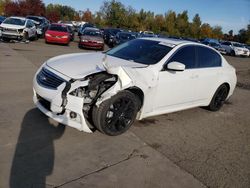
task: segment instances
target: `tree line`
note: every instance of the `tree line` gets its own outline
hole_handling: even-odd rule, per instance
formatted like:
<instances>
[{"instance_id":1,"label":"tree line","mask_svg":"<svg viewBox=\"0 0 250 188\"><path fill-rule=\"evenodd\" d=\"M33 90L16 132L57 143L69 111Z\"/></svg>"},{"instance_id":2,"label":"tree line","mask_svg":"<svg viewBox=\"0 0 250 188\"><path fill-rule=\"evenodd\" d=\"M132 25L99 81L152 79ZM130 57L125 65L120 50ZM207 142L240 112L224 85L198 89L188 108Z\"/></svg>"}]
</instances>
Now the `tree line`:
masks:
<instances>
[{"instance_id":1,"label":"tree line","mask_svg":"<svg viewBox=\"0 0 250 188\"><path fill-rule=\"evenodd\" d=\"M104 1L99 11L92 13L88 8L84 11L77 11L73 8L69 6L57 4L51 4L45 5L42 0L0 0L0 14L4 14L6 16L10 16L14 15L18 16L37 15L46 16L50 21L55 22L62 20L66 21L70 20L79 21L84 21L92 23L103 28L108 27L112 27L128 29L135 31L140 31L149 30L161 34L171 36L195 38L197 39L204 38L212 38L237 41L250 44L250 25L249 23L246 29L241 29L238 34L234 34L232 30L228 33L224 34L221 26L215 26L213 27L207 23L203 23L198 13L189 21L188 11L184 11L178 14L174 11L170 10L164 14L156 14L151 11L146 11L143 9L136 11L133 7L129 6L127 7L119 1L113 0Z\"/></svg>"}]
</instances>

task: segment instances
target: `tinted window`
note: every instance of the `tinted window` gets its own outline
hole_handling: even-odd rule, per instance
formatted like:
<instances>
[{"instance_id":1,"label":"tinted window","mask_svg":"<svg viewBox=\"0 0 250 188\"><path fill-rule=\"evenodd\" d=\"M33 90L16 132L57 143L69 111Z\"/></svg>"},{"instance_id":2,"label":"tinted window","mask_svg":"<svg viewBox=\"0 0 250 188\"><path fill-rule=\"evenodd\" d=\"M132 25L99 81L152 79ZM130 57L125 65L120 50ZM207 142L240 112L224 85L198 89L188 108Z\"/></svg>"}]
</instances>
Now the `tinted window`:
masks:
<instances>
[{"instance_id":1,"label":"tinted window","mask_svg":"<svg viewBox=\"0 0 250 188\"><path fill-rule=\"evenodd\" d=\"M233 43L233 46L238 47L244 48L244 46L242 44L238 43Z\"/></svg>"},{"instance_id":2,"label":"tinted window","mask_svg":"<svg viewBox=\"0 0 250 188\"><path fill-rule=\"evenodd\" d=\"M49 28L49 30L54 31L64 32L68 32L67 26L59 25L51 25Z\"/></svg>"},{"instance_id":3,"label":"tinted window","mask_svg":"<svg viewBox=\"0 0 250 188\"><path fill-rule=\"evenodd\" d=\"M24 19L12 18L8 18L4 20L6 21L2 22L6 24L17 25L24 26L26 21Z\"/></svg>"},{"instance_id":4,"label":"tinted window","mask_svg":"<svg viewBox=\"0 0 250 188\"><path fill-rule=\"evenodd\" d=\"M90 30L86 29L86 31L85 29L83 35L92 36L99 36L100 38L101 34L99 30Z\"/></svg>"},{"instance_id":5,"label":"tinted window","mask_svg":"<svg viewBox=\"0 0 250 188\"><path fill-rule=\"evenodd\" d=\"M221 58L219 54L218 54L214 51L210 49L205 47L197 46L197 52L198 66L199 68L212 67L216 67L221 66Z\"/></svg>"},{"instance_id":6,"label":"tinted window","mask_svg":"<svg viewBox=\"0 0 250 188\"><path fill-rule=\"evenodd\" d=\"M184 47L178 50L174 55L168 62L170 63L171 62L175 62L173 61L179 62L185 65L186 67L186 69L196 68L195 53L195 47L193 46L186 46L188 47Z\"/></svg>"},{"instance_id":7,"label":"tinted window","mask_svg":"<svg viewBox=\"0 0 250 188\"><path fill-rule=\"evenodd\" d=\"M229 42L224 42L221 44L229 46L230 45L232 44Z\"/></svg>"},{"instance_id":8,"label":"tinted window","mask_svg":"<svg viewBox=\"0 0 250 188\"><path fill-rule=\"evenodd\" d=\"M34 24L33 22L29 20L27 23L27 27L31 28L32 26L33 28Z\"/></svg>"},{"instance_id":9,"label":"tinted window","mask_svg":"<svg viewBox=\"0 0 250 188\"><path fill-rule=\"evenodd\" d=\"M135 38L132 34L128 33L118 33L118 37L123 40L131 39L135 39Z\"/></svg>"},{"instance_id":10,"label":"tinted window","mask_svg":"<svg viewBox=\"0 0 250 188\"><path fill-rule=\"evenodd\" d=\"M158 63L162 58L166 56L172 48L163 43L162 43L158 41L146 40L140 39L136 39L131 41L130 41L116 47L107 52L107 56L108 55L135 62L148 65Z\"/></svg>"},{"instance_id":11,"label":"tinted window","mask_svg":"<svg viewBox=\"0 0 250 188\"><path fill-rule=\"evenodd\" d=\"M39 23L37 24L41 24L45 22L46 21L42 18L37 17L33 16L28 16L27 18L35 21Z\"/></svg>"}]
</instances>

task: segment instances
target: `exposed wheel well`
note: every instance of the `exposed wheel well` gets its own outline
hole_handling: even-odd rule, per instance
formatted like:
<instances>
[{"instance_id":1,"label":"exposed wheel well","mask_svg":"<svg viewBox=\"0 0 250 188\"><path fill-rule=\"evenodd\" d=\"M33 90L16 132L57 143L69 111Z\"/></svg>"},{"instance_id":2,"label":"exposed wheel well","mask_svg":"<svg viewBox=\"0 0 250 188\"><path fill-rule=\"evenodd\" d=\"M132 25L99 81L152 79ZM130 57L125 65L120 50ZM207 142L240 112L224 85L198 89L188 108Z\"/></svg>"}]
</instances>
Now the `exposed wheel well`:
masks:
<instances>
[{"instance_id":1,"label":"exposed wheel well","mask_svg":"<svg viewBox=\"0 0 250 188\"><path fill-rule=\"evenodd\" d=\"M227 83L223 83L222 86L223 84L227 86L228 92L229 94L230 89L230 85Z\"/></svg>"},{"instance_id":2,"label":"exposed wheel well","mask_svg":"<svg viewBox=\"0 0 250 188\"><path fill-rule=\"evenodd\" d=\"M143 92L140 88L136 87L130 87L132 88L125 89L131 92L137 96L140 101L138 102L140 102L139 107L140 110L142 106L144 101L144 93Z\"/></svg>"}]
</instances>

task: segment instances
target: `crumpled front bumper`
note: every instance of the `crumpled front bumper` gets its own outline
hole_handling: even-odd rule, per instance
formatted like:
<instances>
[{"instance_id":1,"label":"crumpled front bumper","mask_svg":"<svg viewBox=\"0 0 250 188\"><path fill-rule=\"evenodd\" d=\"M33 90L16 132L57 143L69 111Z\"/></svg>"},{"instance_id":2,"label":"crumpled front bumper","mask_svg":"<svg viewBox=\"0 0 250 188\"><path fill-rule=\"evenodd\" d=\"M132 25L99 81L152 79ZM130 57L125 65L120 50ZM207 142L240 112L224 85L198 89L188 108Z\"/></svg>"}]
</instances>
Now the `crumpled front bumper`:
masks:
<instances>
[{"instance_id":1,"label":"crumpled front bumper","mask_svg":"<svg viewBox=\"0 0 250 188\"><path fill-rule=\"evenodd\" d=\"M61 84L56 90L46 88L38 84L36 79L37 73L33 80L33 90L34 94L33 97L33 101L37 108L44 113L44 114L58 122L69 126L85 132L92 133L91 127L88 123L84 116L83 112L84 98L74 96L69 94L71 92L79 87L84 87L88 85L88 81L76 81L72 83L70 88L65 95L65 99L63 101L63 92L66 86L66 83ZM75 113L76 117L72 118L70 115L71 113ZM46 103L47 105L43 104ZM54 70L49 70L52 71Z\"/></svg>"}]
</instances>

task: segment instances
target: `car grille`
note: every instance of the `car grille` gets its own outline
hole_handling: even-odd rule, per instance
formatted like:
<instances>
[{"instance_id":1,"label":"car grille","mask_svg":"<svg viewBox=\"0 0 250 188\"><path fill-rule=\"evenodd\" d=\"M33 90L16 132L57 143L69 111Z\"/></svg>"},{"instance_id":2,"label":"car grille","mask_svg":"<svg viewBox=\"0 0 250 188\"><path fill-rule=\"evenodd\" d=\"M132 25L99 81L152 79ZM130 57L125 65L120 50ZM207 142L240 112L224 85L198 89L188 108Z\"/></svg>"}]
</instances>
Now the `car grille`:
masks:
<instances>
[{"instance_id":1,"label":"car grille","mask_svg":"<svg viewBox=\"0 0 250 188\"><path fill-rule=\"evenodd\" d=\"M36 78L39 85L40 85L47 88L52 89L57 89L57 87L61 85L61 84L66 81L65 80L61 78L52 72L46 69L47 68L42 68L42 70L38 73Z\"/></svg>"},{"instance_id":2,"label":"car grille","mask_svg":"<svg viewBox=\"0 0 250 188\"><path fill-rule=\"evenodd\" d=\"M17 33L17 30L16 29L4 28L3 29L4 32L8 32Z\"/></svg>"}]
</instances>

